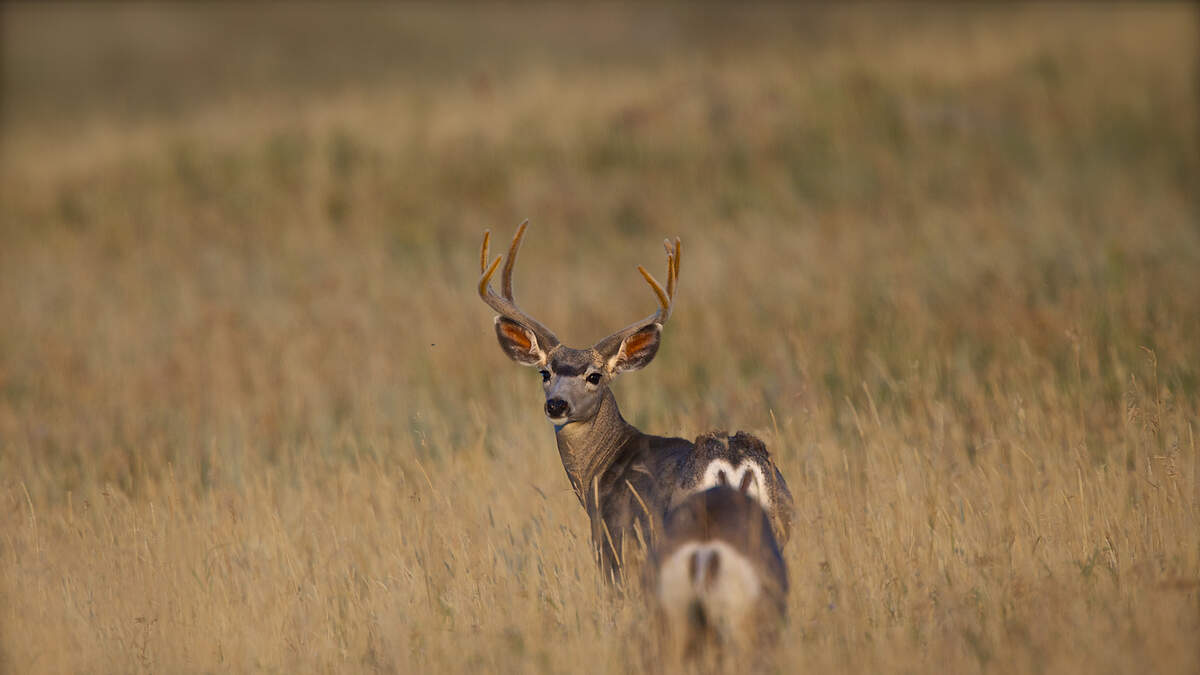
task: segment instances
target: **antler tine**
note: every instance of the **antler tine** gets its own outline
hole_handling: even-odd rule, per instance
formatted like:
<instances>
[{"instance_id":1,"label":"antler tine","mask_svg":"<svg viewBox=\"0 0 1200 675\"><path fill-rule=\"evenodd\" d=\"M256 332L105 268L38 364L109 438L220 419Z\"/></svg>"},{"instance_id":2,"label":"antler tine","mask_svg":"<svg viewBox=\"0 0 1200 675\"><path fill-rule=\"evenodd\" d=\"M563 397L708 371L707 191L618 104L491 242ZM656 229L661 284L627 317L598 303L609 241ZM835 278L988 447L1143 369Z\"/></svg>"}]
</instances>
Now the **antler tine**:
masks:
<instances>
[{"instance_id":1,"label":"antler tine","mask_svg":"<svg viewBox=\"0 0 1200 675\"><path fill-rule=\"evenodd\" d=\"M484 231L483 243L482 244L480 258L480 273L482 274L487 271L487 264L490 239L490 229Z\"/></svg>"},{"instance_id":2,"label":"antler tine","mask_svg":"<svg viewBox=\"0 0 1200 675\"><path fill-rule=\"evenodd\" d=\"M488 266L487 262L490 239L490 231L485 231L480 260L481 274L477 289L482 300L501 315L525 326L535 333L543 348L550 348L560 343L554 333L518 307L513 297L512 284L512 272L519 247L528 223L527 219L520 226L509 249L502 275L502 296L495 293L490 286L490 280L503 260L499 255Z\"/></svg>"},{"instance_id":3,"label":"antler tine","mask_svg":"<svg viewBox=\"0 0 1200 675\"><path fill-rule=\"evenodd\" d=\"M673 289L677 286L680 267L681 255L681 238L676 237L675 242L674 271L672 289Z\"/></svg>"},{"instance_id":4,"label":"antler tine","mask_svg":"<svg viewBox=\"0 0 1200 675\"><path fill-rule=\"evenodd\" d=\"M512 242L506 258L502 279L502 293L505 298L511 301L513 300L512 280L512 271L514 267L518 251L522 242L524 234L529 223L528 218L520 224Z\"/></svg>"},{"instance_id":5,"label":"antler tine","mask_svg":"<svg viewBox=\"0 0 1200 675\"><path fill-rule=\"evenodd\" d=\"M639 265L637 269L655 293L661 306L660 312L667 309L669 305L669 297L657 280L643 266Z\"/></svg>"},{"instance_id":6,"label":"antler tine","mask_svg":"<svg viewBox=\"0 0 1200 675\"><path fill-rule=\"evenodd\" d=\"M492 291L489 286L490 279L501 261L501 257L497 257L481 276L478 286L480 296L490 305L492 305L492 299L499 299Z\"/></svg>"},{"instance_id":7,"label":"antler tine","mask_svg":"<svg viewBox=\"0 0 1200 675\"><path fill-rule=\"evenodd\" d=\"M678 277L680 245L680 239L677 237L673 247L669 239L664 239L664 247L667 253L668 261L667 292L668 298L673 298Z\"/></svg>"},{"instance_id":8,"label":"antler tine","mask_svg":"<svg viewBox=\"0 0 1200 675\"><path fill-rule=\"evenodd\" d=\"M667 285L665 291L662 286L644 267L639 265L637 269L651 287L660 303L660 308L652 318L660 323L666 321L671 314L678 276L679 260L681 245L680 239L677 237L673 248L669 239L664 239L664 247L667 253Z\"/></svg>"}]
</instances>

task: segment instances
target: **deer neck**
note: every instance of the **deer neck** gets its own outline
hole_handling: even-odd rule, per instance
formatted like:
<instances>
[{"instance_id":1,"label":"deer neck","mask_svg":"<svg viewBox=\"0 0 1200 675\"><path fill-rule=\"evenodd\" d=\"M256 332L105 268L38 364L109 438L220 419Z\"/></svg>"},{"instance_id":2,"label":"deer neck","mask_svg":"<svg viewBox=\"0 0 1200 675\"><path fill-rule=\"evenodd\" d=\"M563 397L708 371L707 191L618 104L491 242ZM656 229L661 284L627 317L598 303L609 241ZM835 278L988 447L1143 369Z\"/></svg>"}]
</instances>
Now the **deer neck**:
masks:
<instances>
[{"instance_id":1,"label":"deer neck","mask_svg":"<svg viewBox=\"0 0 1200 675\"><path fill-rule=\"evenodd\" d=\"M561 459L573 486L577 492L585 488L610 465L618 452L631 438L640 435L639 431L622 418L616 401L611 391L605 390L597 414L589 419L569 423L556 428L556 437Z\"/></svg>"}]
</instances>

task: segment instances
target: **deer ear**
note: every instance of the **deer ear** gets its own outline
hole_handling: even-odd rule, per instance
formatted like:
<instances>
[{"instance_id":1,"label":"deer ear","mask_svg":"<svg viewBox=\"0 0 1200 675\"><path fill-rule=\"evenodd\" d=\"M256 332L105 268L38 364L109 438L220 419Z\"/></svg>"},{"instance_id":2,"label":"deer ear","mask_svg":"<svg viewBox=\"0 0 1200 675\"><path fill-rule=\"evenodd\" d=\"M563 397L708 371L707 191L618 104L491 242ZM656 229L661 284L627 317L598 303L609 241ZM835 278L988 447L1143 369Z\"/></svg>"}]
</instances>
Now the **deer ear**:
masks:
<instances>
[{"instance_id":1,"label":"deer ear","mask_svg":"<svg viewBox=\"0 0 1200 675\"><path fill-rule=\"evenodd\" d=\"M613 375L643 368L653 360L659 347L662 327L659 323L652 323L630 335L623 340L617 353L609 361L609 368Z\"/></svg>"},{"instance_id":2,"label":"deer ear","mask_svg":"<svg viewBox=\"0 0 1200 675\"><path fill-rule=\"evenodd\" d=\"M534 333L520 324L504 317L498 316L495 321L495 326L498 340L501 347L510 358L520 364L528 366L535 366L545 363L546 355L539 345Z\"/></svg>"}]
</instances>

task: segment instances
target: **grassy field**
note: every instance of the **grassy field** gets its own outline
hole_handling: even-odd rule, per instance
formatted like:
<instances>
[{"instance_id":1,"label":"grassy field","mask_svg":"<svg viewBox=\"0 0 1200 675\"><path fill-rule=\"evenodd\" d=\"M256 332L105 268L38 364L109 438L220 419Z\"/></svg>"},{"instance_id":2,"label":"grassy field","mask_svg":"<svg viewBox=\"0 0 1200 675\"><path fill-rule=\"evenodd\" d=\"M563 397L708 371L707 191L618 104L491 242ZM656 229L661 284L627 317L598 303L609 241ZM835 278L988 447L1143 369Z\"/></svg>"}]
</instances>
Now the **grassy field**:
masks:
<instances>
[{"instance_id":1,"label":"grassy field","mask_svg":"<svg viewBox=\"0 0 1200 675\"><path fill-rule=\"evenodd\" d=\"M736 14L619 8L300 6L284 10L200 5L3 6L0 111L0 672L655 672L637 650L648 623L642 598L608 593L589 556L587 522L562 472L535 372L513 366L495 345L490 312L474 294L482 229L506 239L524 217L533 221L515 278L521 305L580 347L655 309L635 264L661 273L663 236L685 242L678 306L655 363L614 386L625 416L646 431L692 437L711 428L745 429L765 438L796 496L789 623L776 658L778 672L1197 673L1200 661L1200 181L1197 9L1186 5L1153 7L756 9Z\"/></svg>"}]
</instances>

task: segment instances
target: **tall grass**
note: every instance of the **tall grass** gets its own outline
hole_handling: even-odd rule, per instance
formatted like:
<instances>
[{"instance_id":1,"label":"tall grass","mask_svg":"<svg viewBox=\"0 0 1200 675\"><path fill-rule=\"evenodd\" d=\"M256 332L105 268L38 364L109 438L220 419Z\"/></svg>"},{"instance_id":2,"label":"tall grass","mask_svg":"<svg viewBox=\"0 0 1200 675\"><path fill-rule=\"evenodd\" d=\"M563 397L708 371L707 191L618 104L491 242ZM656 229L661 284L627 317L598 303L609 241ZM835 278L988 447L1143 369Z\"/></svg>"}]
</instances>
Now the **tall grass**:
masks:
<instances>
[{"instance_id":1,"label":"tall grass","mask_svg":"<svg viewBox=\"0 0 1200 675\"><path fill-rule=\"evenodd\" d=\"M4 6L0 184L0 670L14 672L383 671L655 671L637 648L648 626L643 599L610 594L589 559L586 520L562 474L535 375L511 365L495 345L488 311L474 295L480 232L534 220L516 275L520 302L573 345L584 345L654 309L634 265L659 266L662 236L681 235L686 249L677 309L655 364L615 385L624 414L646 431L693 436L714 427L745 429L766 438L796 497L789 624L776 659L779 672L1194 672L1200 663L1200 351L1200 238L1196 10L1153 7L685 11L621 8L258 8Z\"/></svg>"}]
</instances>

